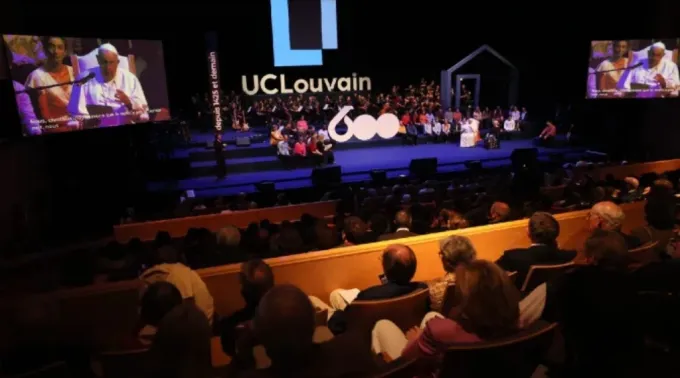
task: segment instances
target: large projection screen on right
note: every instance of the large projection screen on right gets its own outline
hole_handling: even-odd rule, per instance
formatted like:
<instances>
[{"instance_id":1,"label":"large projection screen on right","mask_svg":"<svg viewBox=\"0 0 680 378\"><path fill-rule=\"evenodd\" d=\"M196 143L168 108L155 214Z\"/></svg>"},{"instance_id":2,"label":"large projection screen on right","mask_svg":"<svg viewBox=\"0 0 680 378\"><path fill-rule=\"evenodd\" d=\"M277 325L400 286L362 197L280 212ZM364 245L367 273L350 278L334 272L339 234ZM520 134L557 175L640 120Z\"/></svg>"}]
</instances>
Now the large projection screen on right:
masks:
<instances>
[{"instance_id":1,"label":"large projection screen on right","mask_svg":"<svg viewBox=\"0 0 680 378\"><path fill-rule=\"evenodd\" d=\"M680 80L678 72L678 50L680 46L680 38L655 40L650 39L628 40L603 40L591 42L590 57L588 70L586 99L645 98L662 98L677 97L680 89Z\"/></svg>"}]
</instances>

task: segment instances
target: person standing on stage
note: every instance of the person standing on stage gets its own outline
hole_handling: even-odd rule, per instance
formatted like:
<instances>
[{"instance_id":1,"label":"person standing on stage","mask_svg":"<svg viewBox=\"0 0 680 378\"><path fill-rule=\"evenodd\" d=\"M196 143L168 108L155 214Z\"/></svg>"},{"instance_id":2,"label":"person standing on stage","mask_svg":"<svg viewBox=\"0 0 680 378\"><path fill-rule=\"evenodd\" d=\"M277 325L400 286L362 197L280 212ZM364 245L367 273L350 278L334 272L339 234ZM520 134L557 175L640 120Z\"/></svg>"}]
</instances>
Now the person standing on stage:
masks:
<instances>
[{"instance_id":1,"label":"person standing on stage","mask_svg":"<svg viewBox=\"0 0 680 378\"><path fill-rule=\"evenodd\" d=\"M224 150L224 146L222 141L222 137L221 133L216 133L214 143L215 156L217 167L217 175L218 179L222 179L226 177L226 165L223 152Z\"/></svg>"}]
</instances>

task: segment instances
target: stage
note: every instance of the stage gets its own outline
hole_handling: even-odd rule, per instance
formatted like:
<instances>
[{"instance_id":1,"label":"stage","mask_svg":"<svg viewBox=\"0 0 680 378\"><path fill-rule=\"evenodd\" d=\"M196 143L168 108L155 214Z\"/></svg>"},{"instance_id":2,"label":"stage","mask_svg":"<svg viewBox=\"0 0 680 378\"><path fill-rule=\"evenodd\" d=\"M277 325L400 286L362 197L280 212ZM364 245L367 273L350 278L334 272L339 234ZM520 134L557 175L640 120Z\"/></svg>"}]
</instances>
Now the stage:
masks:
<instances>
[{"instance_id":1,"label":"stage","mask_svg":"<svg viewBox=\"0 0 680 378\"><path fill-rule=\"evenodd\" d=\"M211 133L192 133L191 143L174 149L171 159L175 166L181 166L185 177L169 180L158 180L149 184L149 191L175 191L194 190L197 197L211 197L232 195L241 192L256 192L255 184L265 181L273 181L277 189L287 189L311 186L311 175L313 168L311 161L296 169L286 169L277 156L275 148L269 145L268 135L263 127L246 133L237 133L230 130L225 132L224 139L227 145L224 151L228 177L218 180L215 175L216 164L211 142L213 137ZM462 148L456 143L430 143L421 135L417 146L403 145L401 138L384 139L378 138L367 141L360 141L354 138L347 142L334 146L335 164L341 166L343 183L369 180L371 170L385 170L389 178L409 173L408 167L412 159L427 158L437 158L439 172L447 172L465 170L464 162L477 159L487 168L510 165L510 155L514 149L534 147L531 140L521 136L517 139L501 141L501 149L487 150L480 145L472 148ZM576 160L583 154L584 149L565 146L550 148L538 147L539 159L548 162L550 154L562 154L566 160ZM249 137L255 141L248 146L236 146L234 142L237 137Z\"/></svg>"}]
</instances>

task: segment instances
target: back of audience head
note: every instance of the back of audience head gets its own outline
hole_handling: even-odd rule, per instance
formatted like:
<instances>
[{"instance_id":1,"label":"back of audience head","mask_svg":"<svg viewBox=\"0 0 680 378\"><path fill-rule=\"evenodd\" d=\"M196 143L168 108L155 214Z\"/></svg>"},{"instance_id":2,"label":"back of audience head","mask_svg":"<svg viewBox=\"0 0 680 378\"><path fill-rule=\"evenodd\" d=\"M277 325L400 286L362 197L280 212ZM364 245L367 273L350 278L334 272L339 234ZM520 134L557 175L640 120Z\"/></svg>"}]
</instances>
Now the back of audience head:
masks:
<instances>
[{"instance_id":1,"label":"back of audience head","mask_svg":"<svg viewBox=\"0 0 680 378\"><path fill-rule=\"evenodd\" d=\"M600 229L605 230L619 231L621 228L625 219L625 214L621 208L613 202L608 201L604 201L596 204L592 207L588 215L588 223L590 230Z\"/></svg>"},{"instance_id":2,"label":"back of audience head","mask_svg":"<svg viewBox=\"0 0 680 378\"><path fill-rule=\"evenodd\" d=\"M560 227L559 223L551 214L544 212L536 212L529 218L528 227L529 237L532 243L545 245L555 247L557 247L557 238L560 232Z\"/></svg>"},{"instance_id":3,"label":"back of audience head","mask_svg":"<svg viewBox=\"0 0 680 378\"><path fill-rule=\"evenodd\" d=\"M241 293L247 305L256 306L264 295L274 286L274 275L269 265L261 259L255 259L242 263L239 277L241 285Z\"/></svg>"},{"instance_id":4,"label":"back of audience head","mask_svg":"<svg viewBox=\"0 0 680 378\"><path fill-rule=\"evenodd\" d=\"M172 244L172 239L168 231L158 231L156 235L154 242L154 246L157 248L167 245Z\"/></svg>"},{"instance_id":5,"label":"back of audience head","mask_svg":"<svg viewBox=\"0 0 680 378\"><path fill-rule=\"evenodd\" d=\"M455 272L456 267L461 264L468 264L476 259L477 253L471 241L466 236L452 235L440 241L440 256L445 271L451 273Z\"/></svg>"},{"instance_id":6,"label":"back of audience head","mask_svg":"<svg viewBox=\"0 0 680 378\"><path fill-rule=\"evenodd\" d=\"M181 304L183 300L180 292L173 284L163 281L158 281L148 286L145 291L141 299L140 317L144 325L151 325L157 327L164 316L177 306Z\"/></svg>"},{"instance_id":7,"label":"back of audience head","mask_svg":"<svg viewBox=\"0 0 680 378\"><path fill-rule=\"evenodd\" d=\"M260 302L253 323L256 336L265 348L273 366L277 369L293 368L302 364L309 360L309 352L313 345L313 336L315 328L315 310L306 294L294 285L277 285L267 292Z\"/></svg>"},{"instance_id":8,"label":"back of audience head","mask_svg":"<svg viewBox=\"0 0 680 378\"><path fill-rule=\"evenodd\" d=\"M597 229L592 234L585 242L584 255L586 264L595 265L605 268L620 269L625 268L629 261L628 248L625 239L617 232L610 230L605 230Z\"/></svg>"},{"instance_id":9,"label":"back of audience head","mask_svg":"<svg viewBox=\"0 0 680 378\"><path fill-rule=\"evenodd\" d=\"M153 265L164 264L169 264L184 263L184 255L173 246L171 245L165 245L155 249L153 256Z\"/></svg>"},{"instance_id":10,"label":"back of audience head","mask_svg":"<svg viewBox=\"0 0 680 378\"><path fill-rule=\"evenodd\" d=\"M211 345L212 330L204 313L191 303L184 303L174 308L164 316L160 322L152 345L149 351L149 360L150 377L167 378L206 378L212 376Z\"/></svg>"},{"instance_id":11,"label":"back of audience head","mask_svg":"<svg viewBox=\"0 0 680 378\"><path fill-rule=\"evenodd\" d=\"M355 216L351 216L344 219L343 230L343 240L345 244L352 245L356 245L368 242L367 236L368 232L368 225L360 218Z\"/></svg>"},{"instance_id":12,"label":"back of audience head","mask_svg":"<svg viewBox=\"0 0 680 378\"><path fill-rule=\"evenodd\" d=\"M519 324L519 304L520 294L510 280L506 272L494 263L484 260L476 260L466 264L460 264L456 270L456 283L455 288L457 305L451 312L450 317L457 321L467 331L475 334L483 339L490 339L510 335L518 329Z\"/></svg>"},{"instance_id":13,"label":"back of audience head","mask_svg":"<svg viewBox=\"0 0 680 378\"><path fill-rule=\"evenodd\" d=\"M227 226L220 229L217 233L216 238L218 246L223 247L231 248L239 246L241 240L241 236L240 232L236 227L232 226Z\"/></svg>"},{"instance_id":14,"label":"back of audience head","mask_svg":"<svg viewBox=\"0 0 680 378\"><path fill-rule=\"evenodd\" d=\"M511 214L509 205L506 203L497 201L493 203L490 209L489 216L489 223L497 223L504 222L510 219L510 214Z\"/></svg>"},{"instance_id":15,"label":"back of audience head","mask_svg":"<svg viewBox=\"0 0 680 378\"><path fill-rule=\"evenodd\" d=\"M416 272L417 264L416 255L410 247L400 244L394 244L387 247L387 248L382 255L382 265L384 273L388 281L394 283L401 285L406 285L411 281Z\"/></svg>"},{"instance_id":16,"label":"back of audience head","mask_svg":"<svg viewBox=\"0 0 680 378\"><path fill-rule=\"evenodd\" d=\"M374 213L370 218L370 228L375 234L379 235L387 232L388 228L388 221L384 214L380 213Z\"/></svg>"},{"instance_id":17,"label":"back of audience head","mask_svg":"<svg viewBox=\"0 0 680 378\"><path fill-rule=\"evenodd\" d=\"M467 219L461 214L455 211L445 209L440 212L440 227L450 230L456 230L465 228L469 227L469 223Z\"/></svg>"},{"instance_id":18,"label":"back of audience head","mask_svg":"<svg viewBox=\"0 0 680 378\"><path fill-rule=\"evenodd\" d=\"M396 228L410 228L411 226L412 220L411 216L408 211L400 210L402 211L398 211L395 215L395 219L394 220Z\"/></svg>"}]
</instances>

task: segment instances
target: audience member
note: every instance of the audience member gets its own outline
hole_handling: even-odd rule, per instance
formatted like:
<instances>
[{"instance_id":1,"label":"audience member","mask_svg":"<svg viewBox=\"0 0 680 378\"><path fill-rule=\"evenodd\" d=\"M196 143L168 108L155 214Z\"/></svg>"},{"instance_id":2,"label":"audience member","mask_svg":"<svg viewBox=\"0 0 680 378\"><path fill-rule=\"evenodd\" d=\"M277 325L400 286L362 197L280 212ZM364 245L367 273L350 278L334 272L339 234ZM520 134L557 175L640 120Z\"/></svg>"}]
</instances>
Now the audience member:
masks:
<instances>
[{"instance_id":1,"label":"audience member","mask_svg":"<svg viewBox=\"0 0 680 378\"><path fill-rule=\"evenodd\" d=\"M456 297L458 305L445 317L437 313L427 314L420 328L414 327L405 334L390 320L381 320L376 323L372 335L372 347L375 353L385 353L392 359L402 357L407 359L438 356L444 353L448 346L458 343L472 343L509 336L519 330L519 293L503 270L491 262L483 260L476 260L466 264L459 264L456 270Z\"/></svg>"},{"instance_id":2,"label":"audience member","mask_svg":"<svg viewBox=\"0 0 680 378\"><path fill-rule=\"evenodd\" d=\"M358 245L368 243L375 241L375 236L369 229L367 224L360 218L356 216L351 216L344 219L343 225L342 236L343 242L345 246Z\"/></svg>"},{"instance_id":3,"label":"audience member","mask_svg":"<svg viewBox=\"0 0 680 378\"><path fill-rule=\"evenodd\" d=\"M267 263L259 259L255 259L242 263L239 278L241 286L241 295L245 303L245 307L228 316L224 317L220 322L221 338L222 347L225 353L234 357L236 350L237 335L236 328L241 324L252 320L262 297L274 286L274 276L272 271Z\"/></svg>"},{"instance_id":4,"label":"audience member","mask_svg":"<svg viewBox=\"0 0 680 378\"><path fill-rule=\"evenodd\" d=\"M205 284L196 272L182 263L181 254L173 247L169 246L165 246L157 249L155 259L155 265L145 271L140 275L140 279L148 285L155 283L153 282L164 281L173 284L180 292L184 300L192 301L203 311L209 322L212 322L214 311L213 299Z\"/></svg>"},{"instance_id":5,"label":"audience member","mask_svg":"<svg viewBox=\"0 0 680 378\"><path fill-rule=\"evenodd\" d=\"M330 293L330 306L325 303L317 297L310 296L310 300L317 309L327 309L329 318L328 326L335 335L345 331L347 326L343 312L354 300L377 300L394 298L409 294L419 289L428 287L423 283L411 281L415 273L417 265L415 253L407 245L395 244L388 246L383 253L381 259L384 274L379 277L382 282L380 285L370 287L364 290L354 289L349 290L337 289Z\"/></svg>"},{"instance_id":6,"label":"audience member","mask_svg":"<svg viewBox=\"0 0 680 378\"><path fill-rule=\"evenodd\" d=\"M586 242L583 255L582 263L555 280L539 286L523 301L532 302L546 320L559 322L561 326L570 358L567 362L570 366L569 376L606 376L629 377L631 363L640 359L642 341L634 291L626 271L629 260L627 243L619 231L596 229Z\"/></svg>"},{"instance_id":7,"label":"audience member","mask_svg":"<svg viewBox=\"0 0 680 378\"><path fill-rule=\"evenodd\" d=\"M394 233L384 234L379 236L378 239L380 241L392 240L414 236L418 235L410 231L412 220L411 215L406 211L403 210L396 213L394 220L395 225L396 229Z\"/></svg>"},{"instance_id":8,"label":"audience member","mask_svg":"<svg viewBox=\"0 0 680 378\"><path fill-rule=\"evenodd\" d=\"M468 264L476 259L477 253L470 240L466 236L453 235L441 240L439 253L445 273L444 277L428 282L430 294L430 307L432 311L441 312L447 290L449 286L455 284L455 271L458 265L463 264Z\"/></svg>"},{"instance_id":9,"label":"audience member","mask_svg":"<svg viewBox=\"0 0 680 378\"><path fill-rule=\"evenodd\" d=\"M511 210L509 204L502 202L498 201L493 203L490 209L489 214L489 224L492 224L504 222L510 220Z\"/></svg>"},{"instance_id":10,"label":"audience member","mask_svg":"<svg viewBox=\"0 0 680 378\"><path fill-rule=\"evenodd\" d=\"M633 230L630 234L639 240L640 244L643 245L648 243L657 242L656 250L660 259L669 257L667 249L670 241L676 236L675 225L676 216L675 203L675 198L672 196L659 196L649 197L644 207L647 225Z\"/></svg>"},{"instance_id":11,"label":"audience member","mask_svg":"<svg viewBox=\"0 0 680 378\"><path fill-rule=\"evenodd\" d=\"M271 361L270 368L244 372L240 377L281 377L320 378L364 376L377 370L376 365L364 338L351 333L339 336L323 343L315 343L313 339L315 331L315 311L308 297L299 289L291 285L281 285L273 288L261 299L254 320L254 329L256 337L263 345Z\"/></svg>"},{"instance_id":12,"label":"audience member","mask_svg":"<svg viewBox=\"0 0 680 378\"><path fill-rule=\"evenodd\" d=\"M145 345L151 344L157 332L157 329L164 316L177 306L181 305L183 301L182 296L178 289L171 283L163 281L153 283L147 287L141 299L140 308L140 324L143 328L139 331L139 342Z\"/></svg>"},{"instance_id":13,"label":"audience member","mask_svg":"<svg viewBox=\"0 0 680 378\"><path fill-rule=\"evenodd\" d=\"M619 206L612 202L607 201L597 203L593 206L587 216L588 226L590 230L600 229L619 233L624 239L629 250L637 248L641 245L640 240L633 236L625 234L621 230L625 218L625 214Z\"/></svg>"},{"instance_id":14,"label":"audience member","mask_svg":"<svg viewBox=\"0 0 680 378\"><path fill-rule=\"evenodd\" d=\"M576 251L563 251L558 248L557 240L560 230L559 224L555 218L548 213L542 212L537 212L532 215L528 223L528 234L532 244L529 248L515 249L506 251L496 263L508 272L517 272L515 282L518 287L521 287L531 266L534 265L548 265L561 264L573 260L576 256Z\"/></svg>"},{"instance_id":15,"label":"audience member","mask_svg":"<svg viewBox=\"0 0 680 378\"><path fill-rule=\"evenodd\" d=\"M192 303L188 302L174 308L167 314L163 318L159 324L157 333L149 351L148 366L148 373L144 376L154 378L212 378L211 341L212 331L208 321L203 312Z\"/></svg>"}]
</instances>

